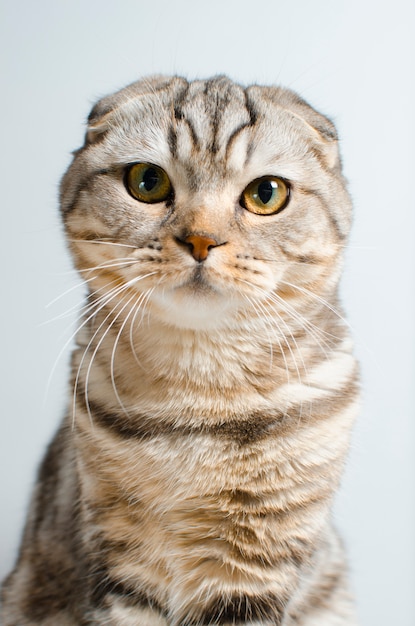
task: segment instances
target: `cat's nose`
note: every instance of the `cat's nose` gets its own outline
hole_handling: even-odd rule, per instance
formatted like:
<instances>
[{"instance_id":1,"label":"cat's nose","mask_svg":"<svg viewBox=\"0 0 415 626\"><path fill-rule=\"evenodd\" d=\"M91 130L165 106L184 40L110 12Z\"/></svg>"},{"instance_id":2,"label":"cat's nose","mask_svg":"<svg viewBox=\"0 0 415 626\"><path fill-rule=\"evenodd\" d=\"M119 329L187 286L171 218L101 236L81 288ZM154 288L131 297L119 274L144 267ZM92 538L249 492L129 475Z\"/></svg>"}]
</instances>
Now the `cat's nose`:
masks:
<instances>
[{"instance_id":1,"label":"cat's nose","mask_svg":"<svg viewBox=\"0 0 415 626\"><path fill-rule=\"evenodd\" d=\"M216 247L222 244L212 237L201 234L192 234L183 238L183 239L177 237L177 241L187 246L195 260L199 262L202 262L206 260L211 249L211 248Z\"/></svg>"}]
</instances>

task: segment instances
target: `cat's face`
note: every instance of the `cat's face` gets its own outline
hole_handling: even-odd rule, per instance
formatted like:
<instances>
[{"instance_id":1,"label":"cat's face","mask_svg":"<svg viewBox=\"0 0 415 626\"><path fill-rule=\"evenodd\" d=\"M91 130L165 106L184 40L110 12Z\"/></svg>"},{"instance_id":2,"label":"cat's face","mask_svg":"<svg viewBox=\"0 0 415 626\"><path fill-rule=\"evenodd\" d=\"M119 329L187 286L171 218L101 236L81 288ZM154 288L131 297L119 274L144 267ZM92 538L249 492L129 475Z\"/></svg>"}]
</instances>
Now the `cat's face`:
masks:
<instances>
[{"instance_id":1,"label":"cat's face","mask_svg":"<svg viewBox=\"0 0 415 626\"><path fill-rule=\"evenodd\" d=\"M254 86L244 89L225 78L189 83L182 79L158 78L139 82L99 102L90 114L86 145L78 151L62 183L62 211L75 263L99 298L108 293L128 305L140 298L160 320L175 326L198 329L224 326L250 304L257 312L272 293L275 303L285 301L302 289L318 294L337 285L341 253L350 225L350 203L340 171L334 126L291 92L282 89Z\"/></svg>"}]
</instances>

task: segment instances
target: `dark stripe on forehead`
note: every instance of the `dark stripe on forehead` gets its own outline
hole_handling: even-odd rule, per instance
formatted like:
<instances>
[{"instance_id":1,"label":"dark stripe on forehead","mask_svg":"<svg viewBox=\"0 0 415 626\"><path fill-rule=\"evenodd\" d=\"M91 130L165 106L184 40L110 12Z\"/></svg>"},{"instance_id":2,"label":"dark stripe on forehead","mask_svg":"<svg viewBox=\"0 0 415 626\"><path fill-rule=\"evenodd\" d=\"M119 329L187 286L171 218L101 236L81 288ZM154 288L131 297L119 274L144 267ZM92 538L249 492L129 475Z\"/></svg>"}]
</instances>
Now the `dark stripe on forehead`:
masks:
<instances>
[{"instance_id":1,"label":"dark stripe on forehead","mask_svg":"<svg viewBox=\"0 0 415 626\"><path fill-rule=\"evenodd\" d=\"M226 148L225 156L226 162L229 158L229 154L232 148L234 142L240 133L251 126L249 123L243 123L235 129L231 134L228 140Z\"/></svg>"},{"instance_id":2,"label":"dark stripe on forehead","mask_svg":"<svg viewBox=\"0 0 415 626\"><path fill-rule=\"evenodd\" d=\"M231 134L228 140L226 148L226 159L228 159L233 143L238 136L243 131L248 128L252 128L256 123L258 119L258 115L252 102L251 101L247 90L244 90L245 106L248 113L249 118L248 122L241 123ZM250 142L247 147L247 152L245 162L245 168L249 160L249 159L253 151L253 144L254 143Z\"/></svg>"},{"instance_id":3,"label":"dark stripe on forehead","mask_svg":"<svg viewBox=\"0 0 415 626\"><path fill-rule=\"evenodd\" d=\"M178 139L178 134L180 131L180 125L185 124L189 131L191 138L193 146L196 150L200 150L201 142L197 135L196 131L193 124L191 120L187 118L182 114L181 118L176 118L169 128L168 133L168 144L172 155L175 159L178 155L177 147Z\"/></svg>"},{"instance_id":4,"label":"dark stripe on forehead","mask_svg":"<svg viewBox=\"0 0 415 626\"><path fill-rule=\"evenodd\" d=\"M245 105L249 115L250 119L250 125L253 126L255 125L258 119L258 113L256 109L252 100L249 95L249 89L245 89L244 92L245 101Z\"/></svg>"},{"instance_id":5,"label":"dark stripe on forehead","mask_svg":"<svg viewBox=\"0 0 415 626\"><path fill-rule=\"evenodd\" d=\"M173 117L172 124L168 132L168 141L171 153L174 158L178 157L177 150L178 130L180 124L186 124L195 148L200 149L201 142L197 135L195 128L191 120L187 118L183 110L184 106L190 102L191 102L191 97L189 97L190 83L188 83L181 91L174 95L172 106Z\"/></svg>"},{"instance_id":6,"label":"dark stripe on forehead","mask_svg":"<svg viewBox=\"0 0 415 626\"><path fill-rule=\"evenodd\" d=\"M167 135L168 144L172 157L175 158L177 157L177 132L175 126L171 125L168 130L168 137Z\"/></svg>"},{"instance_id":7,"label":"dark stripe on forehead","mask_svg":"<svg viewBox=\"0 0 415 626\"><path fill-rule=\"evenodd\" d=\"M206 99L206 109L210 111L212 132L210 150L214 155L218 153L221 147L221 143L219 139L219 131L223 115L232 101L232 96L236 94L235 90L240 88L223 77L218 77L214 79L206 81L204 92Z\"/></svg>"},{"instance_id":8,"label":"dark stripe on forehead","mask_svg":"<svg viewBox=\"0 0 415 626\"><path fill-rule=\"evenodd\" d=\"M173 107L174 115L176 119L182 119L182 108L188 97L189 90L191 84L187 83L179 90L173 94Z\"/></svg>"},{"instance_id":9,"label":"dark stripe on forehead","mask_svg":"<svg viewBox=\"0 0 415 626\"><path fill-rule=\"evenodd\" d=\"M211 151L214 155L218 153L220 149L220 142L218 138L218 134L220 125L221 117L225 109L220 110L219 103L217 100L212 121L212 138Z\"/></svg>"}]
</instances>

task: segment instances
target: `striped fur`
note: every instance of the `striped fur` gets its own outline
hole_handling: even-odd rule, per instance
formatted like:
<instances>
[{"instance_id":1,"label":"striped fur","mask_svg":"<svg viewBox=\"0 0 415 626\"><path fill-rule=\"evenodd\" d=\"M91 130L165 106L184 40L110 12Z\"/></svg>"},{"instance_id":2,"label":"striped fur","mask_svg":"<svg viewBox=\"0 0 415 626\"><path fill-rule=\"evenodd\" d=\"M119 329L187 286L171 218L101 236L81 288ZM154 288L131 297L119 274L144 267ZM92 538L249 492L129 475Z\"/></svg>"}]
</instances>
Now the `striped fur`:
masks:
<instances>
[{"instance_id":1,"label":"striped fur","mask_svg":"<svg viewBox=\"0 0 415 626\"><path fill-rule=\"evenodd\" d=\"M342 175L334 125L293 93L281 88L252 86L244 88L223 77L191 82L181 78L154 77L134 84L98 102L89 116L85 145L77 151L61 186L61 210L71 252L89 293L80 323L73 358L69 410L41 466L17 565L3 585L4 626L186 626L246 624L253 626L342 626L355 624L342 548L331 521L331 506L340 478L358 405L358 375L347 327L339 310L337 288L351 217L351 205ZM275 215L257 215L240 206L240 196L251 180L271 174L288 181L291 192L287 207ZM163 202L147 204L134 199L125 188L126 167L136 162L148 162L166 170L175 193ZM197 259L186 241L195 236L214 245L206 248L204 259Z\"/></svg>"}]
</instances>

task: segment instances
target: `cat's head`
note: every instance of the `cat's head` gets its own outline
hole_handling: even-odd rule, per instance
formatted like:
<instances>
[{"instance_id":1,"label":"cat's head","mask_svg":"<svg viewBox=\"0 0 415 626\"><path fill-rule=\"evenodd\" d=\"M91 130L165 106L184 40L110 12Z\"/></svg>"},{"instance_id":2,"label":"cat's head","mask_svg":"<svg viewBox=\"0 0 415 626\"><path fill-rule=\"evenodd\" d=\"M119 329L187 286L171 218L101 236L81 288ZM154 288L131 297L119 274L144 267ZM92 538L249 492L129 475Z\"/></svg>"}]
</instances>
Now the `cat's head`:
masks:
<instances>
[{"instance_id":1,"label":"cat's head","mask_svg":"<svg viewBox=\"0 0 415 626\"><path fill-rule=\"evenodd\" d=\"M97 103L90 113L84 147L77 151L61 185L61 206L68 239L77 266L96 297L111 296L116 300L145 299L147 310L167 324L187 328L202 329L225 325L250 306L255 315L271 297L275 308L306 292L326 297L336 289L342 252L350 228L351 207L340 165L335 127L290 90L255 85L244 88L224 77L191 82L179 77L155 77L137 82Z\"/></svg>"}]
</instances>

